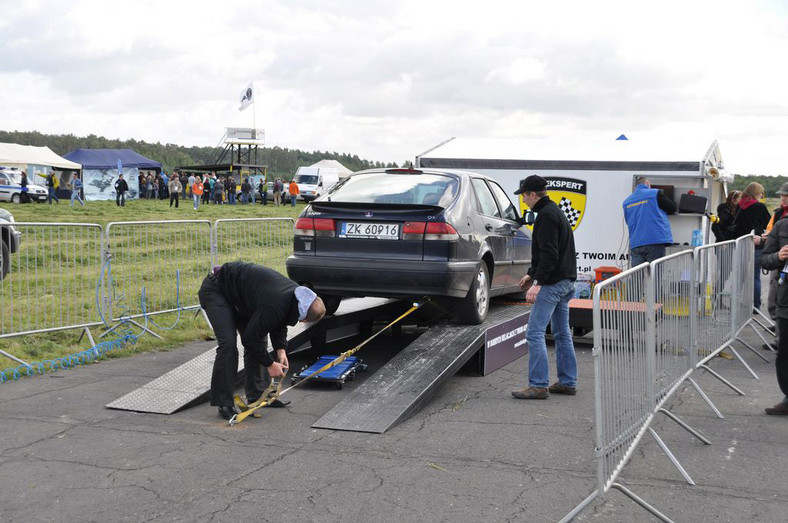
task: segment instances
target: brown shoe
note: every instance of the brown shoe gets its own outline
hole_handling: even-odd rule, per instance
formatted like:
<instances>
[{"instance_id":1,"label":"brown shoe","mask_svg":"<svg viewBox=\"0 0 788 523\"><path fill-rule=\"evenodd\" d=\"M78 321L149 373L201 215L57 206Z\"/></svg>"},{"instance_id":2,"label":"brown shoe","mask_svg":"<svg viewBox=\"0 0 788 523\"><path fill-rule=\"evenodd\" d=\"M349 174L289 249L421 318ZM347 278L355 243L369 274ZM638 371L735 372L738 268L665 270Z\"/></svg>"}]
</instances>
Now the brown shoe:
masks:
<instances>
[{"instance_id":1,"label":"brown shoe","mask_svg":"<svg viewBox=\"0 0 788 523\"><path fill-rule=\"evenodd\" d=\"M771 415L788 415L788 403L782 402L772 407L765 408L765 413Z\"/></svg>"},{"instance_id":2,"label":"brown shoe","mask_svg":"<svg viewBox=\"0 0 788 523\"><path fill-rule=\"evenodd\" d=\"M522 399L545 399L549 398L549 393L548 389L544 388L539 388L529 387L523 390L513 391L512 394L515 398Z\"/></svg>"},{"instance_id":3,"label":"brown shoe","mask_svg":"<svg viewBox=\"0 0 788 523\"><path fill-rule=\"evenodd\" d=\"M559 382L552 384L548 389L550 393L558 394L571 395L576 395L577 391L576 387L570 387L563 384Z\"/></svg>"}]
</instances>

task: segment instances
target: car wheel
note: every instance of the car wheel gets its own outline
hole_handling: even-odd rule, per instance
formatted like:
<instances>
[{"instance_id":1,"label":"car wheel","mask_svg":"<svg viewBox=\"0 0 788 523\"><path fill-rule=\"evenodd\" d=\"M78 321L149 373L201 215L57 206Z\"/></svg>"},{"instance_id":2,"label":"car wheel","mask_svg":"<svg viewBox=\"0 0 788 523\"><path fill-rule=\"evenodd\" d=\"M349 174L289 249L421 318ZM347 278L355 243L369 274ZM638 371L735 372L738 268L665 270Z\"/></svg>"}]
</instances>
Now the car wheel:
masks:
<instances>
[{"instance_id":1,"label":"car wheel","mask_svg":"<svg viewBox=\"0 0 788 523\"><path fill-rule=\"evenodd\" d=\"M11 202L15 204L21 203L20 202L20 194L18 193L16 193L11 196Z\"/></svg>"},{"instance_id":2,"label":"car wheel","mask_svg":"<svg viewBox=\"0 0 788 523\"><path fill-rule=\"evenodd\" d=\"M0 261L0 279L2 279L9 273L10 269L10 250L9 245L4 241L0 241L0 250L2 251Z\"/></svg>"},{"instance_id":3,"label":"car wheel","mask_svg":"<svg viewBox=\"0 0 788 523\"><path fill-rule=\"evenodd\" d=\"M326 308L326 315L332 315L336 312L340 305L342 300L342 296L326 295L319 295L323 301Z\"/></svg>"},{"instance_id":4,"label":"car wheel","mask_svg":"<svg viewBox=\"0 0 788 523\"><path fill-rule=\"evenodd\" d=\"M477 267L476 274L466 297L458 300L456 313L457 317L462 323L475 325L483 322L486 318L489 308L489 292L490 286L489 273L486 265L483 261Z\"/></svg>"}]
</instances>

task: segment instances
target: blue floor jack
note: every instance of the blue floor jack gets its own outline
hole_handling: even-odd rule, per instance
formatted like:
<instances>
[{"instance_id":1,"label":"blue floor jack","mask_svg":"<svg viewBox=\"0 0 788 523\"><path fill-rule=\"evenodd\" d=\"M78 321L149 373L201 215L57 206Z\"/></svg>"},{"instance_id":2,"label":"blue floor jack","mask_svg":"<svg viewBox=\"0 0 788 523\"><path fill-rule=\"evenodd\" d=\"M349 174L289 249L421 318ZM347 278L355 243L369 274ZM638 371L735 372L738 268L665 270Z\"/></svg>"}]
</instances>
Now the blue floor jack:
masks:
<instances>
[{"instance_id":1,"label":"blue floor jack","mask_svg":"<svg viewBox=\"0 0 788 523\"><path fill-rule=\"evenodd\" d=\"M316 381L334 383L337 389L342 389L345 381L353 381L356 371L366 371L367 365L362 363L362 360L353 356L349 356L338 364L325 370L319 374L311 377L310 379ZM297 373L292 376L292 382L296 383L308 377L313 373L317 371L337 358L335 355L326 355L320 357L316 362L309 366L305 366Z\"/></svg>"}]
</instances>

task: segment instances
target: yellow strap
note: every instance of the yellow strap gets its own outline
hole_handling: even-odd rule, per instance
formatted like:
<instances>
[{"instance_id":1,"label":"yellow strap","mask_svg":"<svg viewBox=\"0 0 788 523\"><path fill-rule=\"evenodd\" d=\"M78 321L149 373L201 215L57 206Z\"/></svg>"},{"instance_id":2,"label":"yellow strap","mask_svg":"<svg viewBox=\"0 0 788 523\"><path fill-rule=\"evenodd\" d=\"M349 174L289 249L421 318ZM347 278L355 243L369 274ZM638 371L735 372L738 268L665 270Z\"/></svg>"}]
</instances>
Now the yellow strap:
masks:
<instances>
[{"instance_id":1,"label":"yellow strap","mask_svg":"<svg viewBox=\"0 0 788 523\"><path fill-rule=\"evenodd\" d=\"M416 310L430 300L427 296L419 302L415 303L405 312L382 329L365 340L352 349L345 352L327 364L302 379L281 392L281 386L283 378L272 378L271 383L268 388L258 400L248 405L249 409L243 412L237 414L231 418L229 424L233 426L241 422L259 409L269 405L279 398L282 395L293 389L311 378L340 363L353 354L357 352L373 339Z\"/></svg>"}]
</instances>

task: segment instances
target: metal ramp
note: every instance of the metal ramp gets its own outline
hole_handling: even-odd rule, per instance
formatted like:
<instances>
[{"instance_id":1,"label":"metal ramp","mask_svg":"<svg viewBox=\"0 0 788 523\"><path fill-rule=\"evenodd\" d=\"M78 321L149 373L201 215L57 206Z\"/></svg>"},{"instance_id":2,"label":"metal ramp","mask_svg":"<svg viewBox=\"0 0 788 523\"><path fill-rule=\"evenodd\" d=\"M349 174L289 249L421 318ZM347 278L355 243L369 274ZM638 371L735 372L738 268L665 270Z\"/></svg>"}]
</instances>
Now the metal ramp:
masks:
<instances>
[{"instance_id":1,"label":"metal ramp","mask_svg":"<svg viewBox=\"0 0 788 523\"><path fill-rule=\"evenodd\" d=\"M485 334L508 322L524 325L531 309L520 305L493 305L485 322L479 325L468 326L453 324L438 325L430 328L362 384L345 399L311 426L317 428L375 433L382 433L416 413L445 381L451 377L485 345ZM526 351L523 343L521 354Z\"/></svg>"},{"instance_id":2,"label":"metal ramp","mask_svg":"<svg viewBox=\"0 0 788 523\"><path fill-rule=\"evenodd\" d=\"M156 379L110 403L105 407L114 409L163 414L171 414L179 410L204 402L208 397L215 352L213 348ZM375 298L344 299L336 314L315 324L300 323L288 329L288 351L293 352L310 348L310 340L319 340L319 343L326 343L357 334L361 323L389 314L396 314L400 311L407 309L407 303L395 300ZM239 335L238 343L239 351L239 379L243 368L243 349Z\"/></svg>"}]
</instances>

